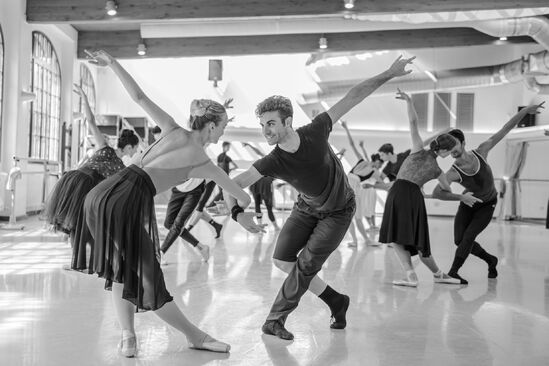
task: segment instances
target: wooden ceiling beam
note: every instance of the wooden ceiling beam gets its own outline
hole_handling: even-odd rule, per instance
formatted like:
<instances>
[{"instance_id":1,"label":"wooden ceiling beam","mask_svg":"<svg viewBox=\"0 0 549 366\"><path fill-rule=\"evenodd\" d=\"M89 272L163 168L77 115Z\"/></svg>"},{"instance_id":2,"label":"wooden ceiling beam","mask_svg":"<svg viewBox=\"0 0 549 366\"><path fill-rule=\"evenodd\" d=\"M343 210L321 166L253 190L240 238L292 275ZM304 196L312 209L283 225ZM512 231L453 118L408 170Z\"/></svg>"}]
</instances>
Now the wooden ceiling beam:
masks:
<instances>
[{"instance_id":1,"label":"wooden ceiling beam","mask_svg":"<svg viewBox=\"0 0 549 366\"><path fill-rule=\"evenodd\" d=\"M288 35L208 37L188 38L157 38L144 40L147 48L147 57L183 57L208 56L251 55L256 54L307 53L318 52L319 34L290 34ZM369 51L378 50L404 50L441 47L456 47L494 44L495 38L470 28L447 28L445 29L395 30L386 31L326 34L329 52ZM121 32L79 32L78 49L78 58L85 58L84 49L94 50L103 49L107 51L117 58L138 58L136 48L141 39L139 31L125 31ZM510 37L507 42L514 43L530 43L534 41L529 37Z\"/></svg>"},{"instance_id":2,"label":"wooden ceiling beam","mask_svg":"<svg viewBox=\"0 0 549 366\"><path fill-rule=\"evenodd\" d=\"M26 15L29 22L49 23L98 21L110 19L114 21L125 21L213 18L242 17L323 15L344 12L343 0L229 0L187 0L183 1L169 0L117 0L118 6L118 15L113 18L107 15L105 9L106 0L27 0ZM476 0L356 0L353 11L360 13L407 13L430 12L470 11L479 10L547 7L547 0Z\"/></svg>"}]
</instances>

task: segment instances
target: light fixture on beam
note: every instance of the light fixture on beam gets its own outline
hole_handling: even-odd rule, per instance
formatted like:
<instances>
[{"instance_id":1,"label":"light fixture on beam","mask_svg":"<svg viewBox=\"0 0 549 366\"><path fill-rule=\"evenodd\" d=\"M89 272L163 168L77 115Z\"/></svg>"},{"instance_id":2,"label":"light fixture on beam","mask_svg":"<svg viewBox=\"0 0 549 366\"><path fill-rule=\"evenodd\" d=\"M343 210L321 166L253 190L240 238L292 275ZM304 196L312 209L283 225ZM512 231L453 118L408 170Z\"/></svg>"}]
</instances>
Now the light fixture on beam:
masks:
<instances>
[{"instance_id":1,"label":"light fixture on beam","mask_svg":"<svg viewBox=\"0 0 549 366\"><path fill-rule=\"evenodd\" d=\"M106 5L105 8L109 16L115 16L117 13L117 9L118 7L116 1L110 0L108 1L106 1Z\"/></svg>"},{"instance_id":2,"label":"light fixture on beam","mask_svg":"<svg viewBox=\"0 0 549 366\"><path fill-rule=\"evenodd\" d=\"M501 41L507 41L507 37L503 36L498 39Z\"/></svg>"},{"instance_id":3,"label":"light fixture on beam","mask_svg":"<svg viewBox=\"0 0 549 366\"><path fill-rule=\"evenodd\" d=\"M328 48L328 42L327 38L323 35L319 38L319 49L321 49L323 50Z\"/></svg>"},{"instance_id":4,"label":"light fixture on beam","mask_svg":"<svg viewBox=\"0 0 549 366\"><path fill-rule=\"evenodd\" d=\"M144 44L142 40L142 42L138 44L137 49L137 54L140 56L145 56L146 54L147 49L145 44Z\"/></svg>"},{"instance_id":5,"label":"light fixture on beam","mask_svg":"<svg viewBox=\"0 0 549 366\"><path fill-rule=\"evenodd\" d=\"M354 7L354 5L355 1L353 0L344 0L344 7L347 9L353 9Z\"/></svg>"}]
</instances>

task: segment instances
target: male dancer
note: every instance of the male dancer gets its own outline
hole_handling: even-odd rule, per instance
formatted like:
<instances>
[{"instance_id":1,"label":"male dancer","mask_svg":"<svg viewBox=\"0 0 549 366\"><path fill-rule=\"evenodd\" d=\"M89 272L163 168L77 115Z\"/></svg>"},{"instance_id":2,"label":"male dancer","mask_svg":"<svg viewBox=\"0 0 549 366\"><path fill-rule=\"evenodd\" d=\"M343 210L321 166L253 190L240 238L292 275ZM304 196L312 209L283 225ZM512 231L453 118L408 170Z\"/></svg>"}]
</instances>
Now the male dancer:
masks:
<instances>
[{"instance_id":1,"label":"male dancer","mask_svg":"<svg viewBox=\"0 0 549 366\"><path fill-rule=\"evenodd\" d=\"M446 175L448 182L459 182L465 189L464 194L455 194L445 191L438 185L433 192L432 196L437 199L461 201L454 222L454 242L457 246L452 266L447 275L462 280L462 283L468 284L458 273L470 253L485 261L488 266L488 278L496 278L498 274L497 269L498 258L485 251L476 240L477 236L486 228L492 219L497 201L497 193L494 182L492 171L486 160L489 152L500 141L529 113L539 113L538 109L543 107L544 102L538 105L531 105L523 109L514 116L496 133L472 151L465 151L464 133L457 128L448 133L458 139L458 143L452 151L452 157L456 160Z\"/></svg>"},{"instance_id":2,"label":"male dancer","mask_svg":"<svg viewBox=\"0 0 549 366\"><path fill-rule=\"evenodd\" d=\"M349 297L337 292L316 276L329 256L340 244L354 215L355 199L340 162L330 147L328 139L334 123L388 80L408 74L412 70L404 70L415 58L405 59L399 57L386 71L353 87L345 96L326 112L318 115L311 123L296 130L292 128L293 110L289 99L279 96L273 96L260 103L256 110L265 138L270 145L277 145L268 155L255 162L247 171L233 179L243 188L257 182L263 175L283 180L292 185L301 194L279 235L273 256L275 265L288 274L273 304L267 319L262 328L263 332L283 339L292 340L294 335L284 328L286 318L297 306L301 297L308 289L323 300L330 308L333 320L330 327L334 329L343 329L346 325L346 314L349 304ZM253 229L255 224L251 215L242 213L244 209L236 205L234 198L227 195L226 200L232 212L232 217L245 228Z\"/></svg>"}]
</instances>

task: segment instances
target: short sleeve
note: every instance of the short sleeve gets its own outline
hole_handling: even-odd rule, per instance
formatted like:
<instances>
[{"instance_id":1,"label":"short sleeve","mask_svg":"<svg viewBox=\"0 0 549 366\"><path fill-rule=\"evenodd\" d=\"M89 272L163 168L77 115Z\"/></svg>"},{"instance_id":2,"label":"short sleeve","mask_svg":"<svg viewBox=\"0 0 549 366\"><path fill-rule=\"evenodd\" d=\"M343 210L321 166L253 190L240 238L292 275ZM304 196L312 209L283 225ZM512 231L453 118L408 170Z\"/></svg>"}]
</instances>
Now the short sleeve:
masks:
<instances>
[{"instance_id":1,"label":"short sleeve","mask_svg":"<svg viewBox=\"0 0 549 366\"><path fill-rule=\"evenodd\" d=\"M303 127L303 130L313 134L315 134L327 140L332 130L333 124L331 119L327 112L323 112L314 118L311 123Z\"/></svg>"},{"instance_id":2,"label":"short sleeve","mask_svg":"<svg viewBox=\"0 0 549 366\"><path fill-rule=\"evenodd\" d=\"M253 167L263 176L267 176L277 178L277 173L279 165L275 156L271 153L253 163Z\"/></svg>"}]
</instances>

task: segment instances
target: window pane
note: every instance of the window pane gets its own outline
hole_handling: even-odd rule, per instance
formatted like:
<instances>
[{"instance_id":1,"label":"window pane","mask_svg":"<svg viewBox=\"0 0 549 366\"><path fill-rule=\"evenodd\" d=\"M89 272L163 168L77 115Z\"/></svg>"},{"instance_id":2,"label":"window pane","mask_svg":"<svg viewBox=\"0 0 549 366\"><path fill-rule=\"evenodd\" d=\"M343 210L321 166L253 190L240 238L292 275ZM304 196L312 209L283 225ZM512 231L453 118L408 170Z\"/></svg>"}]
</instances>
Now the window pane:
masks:
<instances>
[{"instance_id":1,"label":"window pane","mask_svg":"<svg viewBox=\"0 0 549 366\"><path fill-rule=\"evenodd\" d=\"M61 76L59 63L53 46L46 36L39 32L33 32L32 69L32 80L31 84L32 90L36 95L36 99L31 105L31 115L30 157L57 161L59 150L59 136L61 97Z\"/></svg>"}]
</instances>

